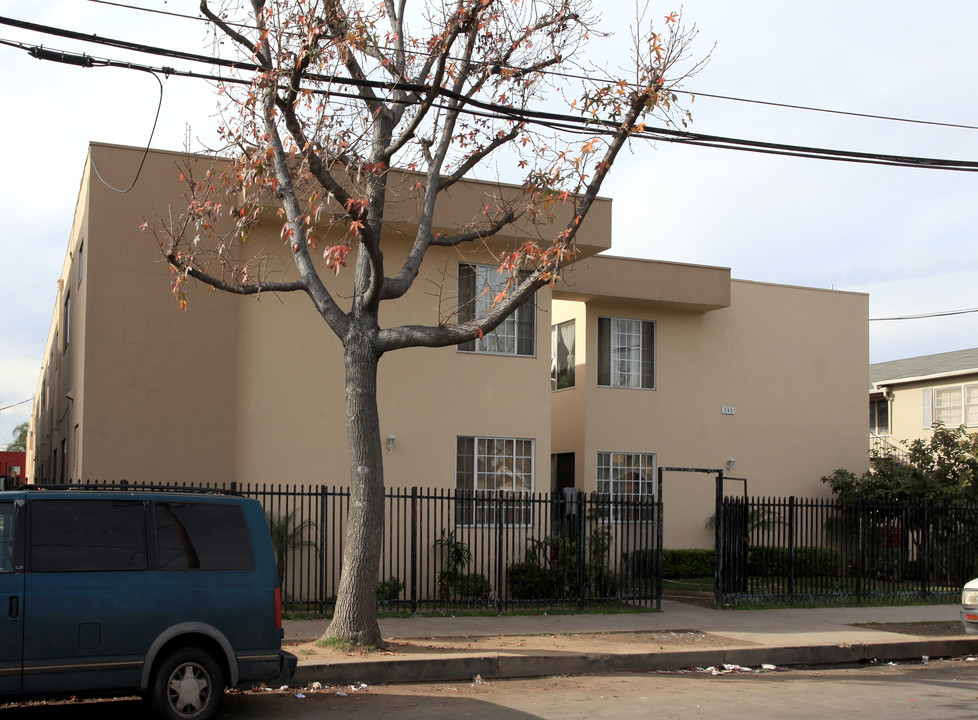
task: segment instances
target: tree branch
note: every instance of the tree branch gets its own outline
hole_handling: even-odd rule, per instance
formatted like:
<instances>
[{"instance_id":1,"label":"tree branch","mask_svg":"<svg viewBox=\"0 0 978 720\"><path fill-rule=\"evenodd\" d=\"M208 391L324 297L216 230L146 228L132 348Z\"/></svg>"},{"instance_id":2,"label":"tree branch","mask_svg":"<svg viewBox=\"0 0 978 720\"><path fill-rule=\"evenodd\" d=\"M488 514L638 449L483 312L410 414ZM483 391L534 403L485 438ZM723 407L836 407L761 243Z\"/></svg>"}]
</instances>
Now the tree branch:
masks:
<instances>
[{"instance_id":1,"label":"tree branch","mask_svg":"<svg viewBox=\"0 0 978 720\"><path fill-rule=\"evenodd\" d=\"M444 347L464 343L491 332L519 307L530 299L535 292L548 282L542 269L538 268L519 284L516 289L496 304L482 317L467 322L449 326L424 326L410 325L381 330L378 339L378 348L383 352L412 347Z\"/></svg>"},{"instance_id":2,"label":"tree branch","mask_svg":"<svg viewBox=\"0 0 978 720\"><path fill-rule=\"evenodd\" d=\"M225 34L250 52L259 62L264 67L271 67L270 59L254 44L244 36L238 32L216 14L212 12L208 5L207 0L201 0L200 5L200 10L205 16L209 20L219 27ZM253 3L255 11L256 17L258 16L262 5Z\"/></svg>"},{"instance_id":3,"label":"tree branch","mask_svg":"<svg viewBox=\"0 0 978 720\"><path fill-rule=\"evenodd\" d=\"M164 255L168 263L179 272L184 273L188 276L222 291L238 295L254 295L269 292L283 292L306 291L306 286L302 281L282 282L262 282L252 285L246 285L226 282L185 263L179 259L176 253L170 252Z\"/></svg>"},{"instance_id":4,"label":"tree branch","mask_svg":"<svg viewBox=\"0 0 978 720\"><path fill-rule=\"evenodd\" d=\"M434 237L431 241L429 245L443 247L455 247L467 243L487 239L499 233L508 225L512 224L516 219L516 213L510 209L505 215L488 228L459 234L452 236Z\"/></svg>"}]
</instances>

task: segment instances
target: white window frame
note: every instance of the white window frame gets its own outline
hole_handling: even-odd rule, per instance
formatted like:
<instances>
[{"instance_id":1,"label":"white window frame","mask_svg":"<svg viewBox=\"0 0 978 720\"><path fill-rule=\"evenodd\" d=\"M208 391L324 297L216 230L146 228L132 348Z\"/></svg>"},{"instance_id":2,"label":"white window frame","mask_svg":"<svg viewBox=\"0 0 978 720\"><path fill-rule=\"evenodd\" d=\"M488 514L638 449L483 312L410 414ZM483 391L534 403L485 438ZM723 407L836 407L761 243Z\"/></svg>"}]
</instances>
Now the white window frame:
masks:
<instances>
[{"instance_id":1,"label":"white window frame","mask_svg":"<svg viewBox=\"0 0 978 720\"><path fill-rule=\"evenodd\" d=\"M536 357L536 305L535 296L516 309L492 331L458 346L459 352L465 352L520 357ZM458 321L462 322L482 317L492 308L496 296L505 289L508 277L496 267L471 263L460 263L458 277Z\"/></svg>"},{"instance_id":2,"label":"white window frame","mask_svg":"<svg viewBox=\"0 0 978 720\"><path fill-rule=\"evenodd\" d=\"M978 426L978 382L924 388L922 392L922 413L923 427L928 429L939 423L949 428Z\"/></svg>"},{"instance_id":3,"label":"white window frame","mask_svg":"<svg viewBox=\"0 0 978 720\"><path fill-rule=\"evenodd\" d=\"M576 319L571 319L552 325L551 330L551 391L574 388L576 384ZM564 367L561 366L560 357L561 346L568 351L564 359ZM567 383L562 388L559 384L562 375ZM570 343L566 342L569 337Z\"/></svg>"},{"instance_id":4,"label":"white window frame","mask_svg":"<svg viewBox=\"0 0 978 720\"><path fill-rule=\"evenodd\" d=\"M598 340L597 344L598 362L597 383L599 387L656 390L656 361L657 329L655 321L629 318L599 316L598 321ZM607 339L603 339L602 326L604 322L608 322ZM646 339L650 341L651 347L646 348ZM602 374L607 374L607 379L603 381ZM652 356L646 358L646 352ZM629 346L623 345L626 340Z\"/></svg>"},{"instance_id":5,"label":"white window frame","mask_svg":"<svg viewBox=\"0 0 978 720\"><path fill-rule=\"evenodd\" d=\"M891 410L889 400L883 395L870 396L870 409L871 413L870 422L870 434L874 436L886 436L890 435L891 421ZM879 413L876 406L883 405L886 409L886 429L880 432Z\"/></svg>"},{"instance_id":6,"label":"white window frame","mask_svg":"<svg viewBox=\"0 0 978 720\"><path fill-rule=\"evenodd\" d=\"M635 501L643 503L654 503L657 495L657 453L638 453L632 452L598 451L597 455L595 488L598 498L605 498L609 503L607 517L609 521L616 523L646 521L652 505L647 508L641 505L623 507L616 504L622 501ZM637 489L631 486L637 483Z\"/></svg>"},{"instance_id":7,"label":"white window frame","mask_svg":"<svg viewBox=\"0 0 978 720\"><path fill-rule=\"evenodd\" d=\"M471 526L496 526L500 520L497 510L502 509L502 523L507 526L522 526L532 524L531 500L535 481L535 438L476 436L458 435L456 439L456 525ZM469 444L472 455L468 455Z\"/></svg>"},{"instance_id":8,"label":"white window frame","mask_svg":"<svg viewBox=\"0 0 978 720\"><path fill-rule=\"evenodd\" d=\"M65 293L65 296L63 306L62 339L62 353L66 352L69 346L70 340L71 306L71 294L70 291Z\"/></svg>"}]
</instances>

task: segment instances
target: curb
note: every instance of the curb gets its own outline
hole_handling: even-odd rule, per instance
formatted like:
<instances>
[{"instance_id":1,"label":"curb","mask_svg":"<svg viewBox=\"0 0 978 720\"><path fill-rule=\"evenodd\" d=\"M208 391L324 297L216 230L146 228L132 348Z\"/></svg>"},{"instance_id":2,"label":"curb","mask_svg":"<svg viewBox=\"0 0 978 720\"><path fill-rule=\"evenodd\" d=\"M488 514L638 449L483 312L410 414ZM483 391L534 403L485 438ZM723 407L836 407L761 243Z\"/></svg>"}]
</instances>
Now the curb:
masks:
<instances>
[{"instance_id":1,"label":"curb","mask_svg":"<svg viewBox=\"0 0 978 720\"><path fill-rule=\"evenodd\" d=\"M511 655L501 654L373 661L299 665L292 679L293 684L306 685L317 681L326 685L415 683L471 680L478 675L485 680L513 679L559 675L601 674L620 672L672 671L698 667L719 667L725 664L755 668L767 663L778 666L845 665L867 662L919 660L925 656L934 659L978 654L978 638L954 638L872 643L778 647L727 648L647 653L552 655Z\"/></svg>"}]
</instances>

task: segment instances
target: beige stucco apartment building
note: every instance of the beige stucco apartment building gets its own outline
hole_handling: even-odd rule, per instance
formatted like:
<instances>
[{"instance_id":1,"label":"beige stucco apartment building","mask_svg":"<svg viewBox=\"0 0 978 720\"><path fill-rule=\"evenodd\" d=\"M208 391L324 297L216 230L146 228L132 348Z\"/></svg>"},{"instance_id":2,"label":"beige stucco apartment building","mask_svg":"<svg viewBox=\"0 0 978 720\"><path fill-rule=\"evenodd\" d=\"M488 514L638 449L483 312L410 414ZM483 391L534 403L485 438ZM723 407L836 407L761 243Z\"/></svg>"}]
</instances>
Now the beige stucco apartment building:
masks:
<instances>
[{"instance_id":1,"label":"beige stucco apartment building","mask_svg":"<svg viewBox=\"0 0 978 720\"><path fill-rule=\"evenodd\" d=\"M579 262L509 326L515 342L488 338L473 348L410 349L381 358L379 390L386 482L391 487L451 488L485 481L465 470L471 461L505 456L510 475L490 477L497 489L546 492L564 487L643 495L653 491L656 467L723 468L728 475L747 479L750 494L812 496L827 492L818 479L837 468L866 469L864 388L868 364L867 295L731 280L728 269L597 256L611 247L611 201L602 199L589 215L579 243ZM170 274L153 237L138 230L141 223L180 207L180 153L150 152L134 189L120 196L93 177L92 160L103 177L132 177L142 150L93 143L84 173L33 411L28 447L30 481L109 480L316 484L344 485L348 477L341 345L302 294L240 298L192 285L185 313L170 294ZM468 272L492 274L492 249L476 257L436 248L425 261L419 281L401 302L384 306L383 325L436 321L457 311L462 277ZM667 546L709 545L704 523L713 510L711 478L667 474L665 485ZM447 229L466 223L479 210L481 193L500 186L468 182L435 221ZM397 262L399 232L410 227L410 214L404 212L385 239L385 255ZM258 240L281 257L277 220L271 217ZM348 275L329 272L328 287L341 299Z\"/></svg>"}]
</instances>

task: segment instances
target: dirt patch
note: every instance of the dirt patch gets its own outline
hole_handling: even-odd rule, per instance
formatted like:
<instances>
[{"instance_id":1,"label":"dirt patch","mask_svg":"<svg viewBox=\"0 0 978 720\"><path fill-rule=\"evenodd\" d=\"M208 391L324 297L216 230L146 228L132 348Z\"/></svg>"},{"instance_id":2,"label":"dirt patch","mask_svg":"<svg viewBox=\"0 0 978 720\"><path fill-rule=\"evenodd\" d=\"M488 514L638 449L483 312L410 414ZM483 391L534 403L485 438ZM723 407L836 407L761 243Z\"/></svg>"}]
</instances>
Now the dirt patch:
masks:
<instances>
[{"instance_id":1,"label":"dirt patch","mask_svg":"<svg viewBox=\"0 0 978 720\"><path fill-rule=\"evenodd\" d=\"M391 640L385 650L364 651L320 646L312 641L285 645L285 649L295 654L301 662L336 662L354 659L369 660L382 660L393 656L502 653L513 654L546 652L551 653L633 653L742 646L749 643L717 635L690 630L629 633L548 634L524 636L489 636Z\"/></svg>"},{"instance_id":2,"label":"dirt patch","mask_svg":"<svg viewBox=\"0 0 978 720\"><path fill-rule=\"evenodd\" d=\"M931 622L856 623L852 626L886 632L890 632L917 636L938 637L957 636L966 634L961 623L957 621L934 621Z\"/></svg>"}]
</instances>

